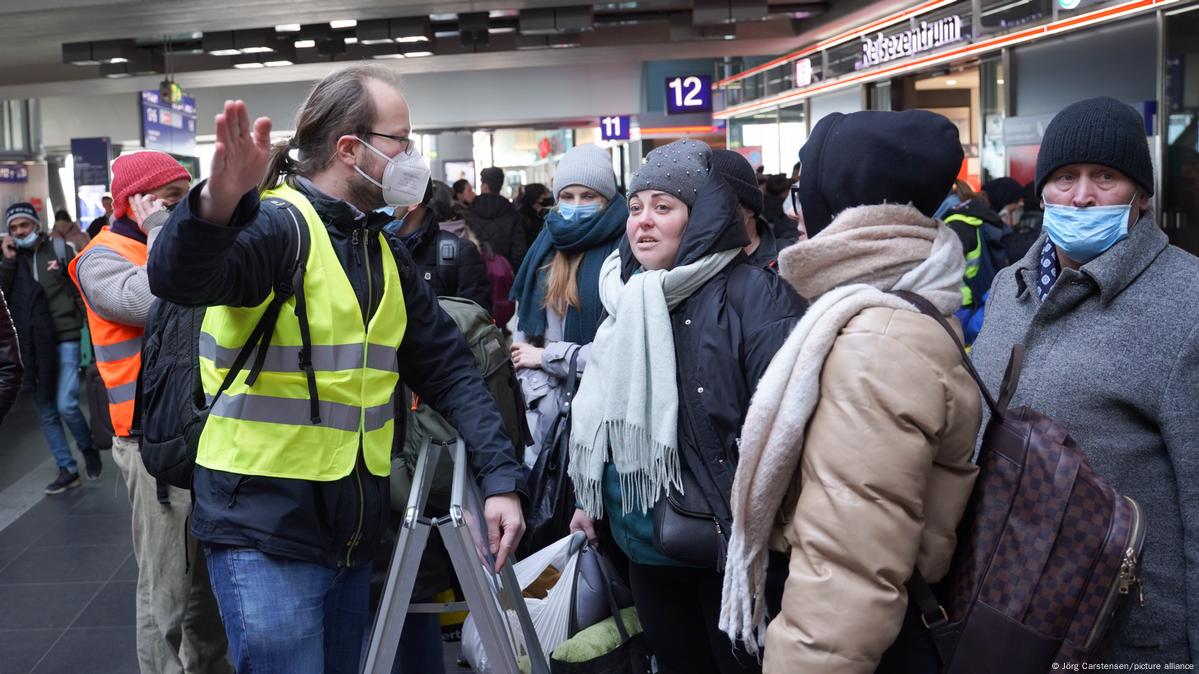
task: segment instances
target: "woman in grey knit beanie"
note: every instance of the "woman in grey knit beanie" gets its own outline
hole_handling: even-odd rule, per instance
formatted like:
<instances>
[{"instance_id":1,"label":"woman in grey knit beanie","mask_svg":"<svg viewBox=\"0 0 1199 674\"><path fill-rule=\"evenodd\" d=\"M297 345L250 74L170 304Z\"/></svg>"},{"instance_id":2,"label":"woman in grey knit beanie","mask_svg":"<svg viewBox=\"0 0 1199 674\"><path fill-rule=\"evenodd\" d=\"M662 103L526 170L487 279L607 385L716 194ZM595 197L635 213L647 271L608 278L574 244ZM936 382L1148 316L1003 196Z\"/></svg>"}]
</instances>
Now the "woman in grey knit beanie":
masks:
<instances>
[{"instance_id":1,"label":"woman in grey knit beanie","mask_svg":"<svg viewBox=\"0 0 1199 674\"><path fill-rule=\"evenodd\" d=\"M751 265L742 250L749 240L734 192L721 177L710 173L711 150L703 143L686 139L653 150L631 181L625 246L608 258L600 272L599 293L608 315L595 335L587 373L573 402L568 469L579 505L570 527L595 539L597 524L605 525L630 561L630 584L641 624L662 672L672 674L761 674L761 664L717 629L721 590L719 566L725 543L722 532L732 526L727 511L739 426L758 378L803 312L803 302L775 274ZM703 513L688 519L682 512Z\"/></svg>"},{"instance_id":2,"label":"woman in grey knit beanie","mask_svg":"<svg viewBox=\"0 0 1199 674\"><path fill-rule=\"evenodd\" d=\"M573 355L577 372L581 373L603 309L598 298L598 274L603 261L618 244L627 219L627 205L617 190L610 151L589 144L573 147L558 163L552 186L556 206L546 214L545 225L533 243L516 275L511 297L517 301L518 327L511 353L531 411L529 420L535 444L525 454L530 466L543 445L561 403ZM542 542L535 530L527 536L529 547ZM551 532L554 541L566 532Z\"/></svg>"}]
</instances>

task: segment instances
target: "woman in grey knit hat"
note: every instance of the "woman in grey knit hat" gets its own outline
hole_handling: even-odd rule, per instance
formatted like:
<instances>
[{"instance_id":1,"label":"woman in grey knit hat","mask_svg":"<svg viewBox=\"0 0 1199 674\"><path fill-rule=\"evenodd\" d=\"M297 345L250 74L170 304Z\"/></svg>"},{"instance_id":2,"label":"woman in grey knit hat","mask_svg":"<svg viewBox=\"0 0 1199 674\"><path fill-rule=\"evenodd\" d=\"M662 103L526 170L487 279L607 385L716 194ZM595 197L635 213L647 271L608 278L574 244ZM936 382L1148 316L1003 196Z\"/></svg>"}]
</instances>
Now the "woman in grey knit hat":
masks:
<instances>
[{"instance_id":1,"label":"woman in grey knit hat","mask_svg":"<svg viewBox=\"0 0 1199 674\"><path fill-rule=\"evenodd\" d=\"M517 273L511 295L517 302L518 327L511 352L530 409L529 418L534 444L526 450L526 462L531 468L542 447L552 443L553 428L568 383L572 360L576 374L581 374L586 367L590 345L599 324L602 310L598 295L599 270L605 258L615 249L623 233L627 215L626 201L618 192L609 151L587 143L570 149L558 164L552 187L556 202ZM539 531L536 522L521 544L532 551L565 535L563 529Z\"/></svg>"},{"instance_id":2,"label":"woman in grey knit hat","mask_svg":"<svg viewBox=\"0 0 1199 674\"><path fill-rule=\"evenodd\" d=\"M722 674L760 673L760 662L732 644L717 626L721 595L721 565L731 520L728 500L738 453L736 438L756 382L803 312L803 301L773 273L751 265L742 250L749 241L735 194L722 178L710 172L711 150L705 144L687 139L654 149L631 181L626 239L600 270L599 296L608 314L596 335L587 372L573 406L569 470L580 506L570 526L596 539L596 520L603 520L630 563L630 582L641 623L663 673Z\"/></svg>"}]
</instances>

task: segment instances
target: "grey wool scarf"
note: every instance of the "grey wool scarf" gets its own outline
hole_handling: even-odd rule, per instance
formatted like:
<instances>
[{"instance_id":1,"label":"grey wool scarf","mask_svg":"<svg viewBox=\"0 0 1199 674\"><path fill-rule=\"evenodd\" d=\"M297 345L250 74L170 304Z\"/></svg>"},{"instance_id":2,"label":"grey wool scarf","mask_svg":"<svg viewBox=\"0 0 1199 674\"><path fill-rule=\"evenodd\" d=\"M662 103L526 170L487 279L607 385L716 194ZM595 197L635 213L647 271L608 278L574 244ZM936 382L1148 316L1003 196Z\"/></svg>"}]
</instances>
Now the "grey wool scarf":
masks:
<instances>
[{"instance_id":1,"label":"grey wool scarf","mask_svg":"<svg viewBox=\"0 0 1199 674\"><path fill-rule=\"evenodd\" d=\"M604 262L599 279L599 297L608 314L595 335L587 368L573 405L569 470L580 507L595 519L603 515L603 477L606 463L613 462L620 477L623 512L648 512L669 484L681 488L677 425L679 404L673 331L669 312L724 269L740 252L738 248L708 255L693 263L668 270L641 271L622 283L619 251L614 251Z\"/></svg>"}]
</instances>

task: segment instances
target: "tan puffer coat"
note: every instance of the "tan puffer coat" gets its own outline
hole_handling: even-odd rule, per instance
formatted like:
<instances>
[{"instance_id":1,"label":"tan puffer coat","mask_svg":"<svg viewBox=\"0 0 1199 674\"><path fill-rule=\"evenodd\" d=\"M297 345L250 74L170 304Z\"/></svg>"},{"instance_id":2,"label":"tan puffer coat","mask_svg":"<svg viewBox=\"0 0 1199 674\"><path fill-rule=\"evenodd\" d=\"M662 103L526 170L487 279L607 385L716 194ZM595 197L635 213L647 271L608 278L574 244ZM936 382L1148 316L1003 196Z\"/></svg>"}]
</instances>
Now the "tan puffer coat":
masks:
<instances>
[{"instance_id":1,"label":"tan puffer coat","mask_svg":"<svg viewBox=\"0 0 1199 674\"><path fill-rule=\"evenodd\" d=\"M773 548L789 553L790 561L781 614L768 625L764 667L766 673L870 674L899 632L908 601L904 585L916 563L929 583L941 579L949 568L955 543L955 529L969 499L977 471L970 461L981 420L980 396L955 344L935 320L916 312L874 307L857 314L841 332L823 366L819 400L807 427L800 471L785 500L772 539Z\"/></svg>"}]
</instances>

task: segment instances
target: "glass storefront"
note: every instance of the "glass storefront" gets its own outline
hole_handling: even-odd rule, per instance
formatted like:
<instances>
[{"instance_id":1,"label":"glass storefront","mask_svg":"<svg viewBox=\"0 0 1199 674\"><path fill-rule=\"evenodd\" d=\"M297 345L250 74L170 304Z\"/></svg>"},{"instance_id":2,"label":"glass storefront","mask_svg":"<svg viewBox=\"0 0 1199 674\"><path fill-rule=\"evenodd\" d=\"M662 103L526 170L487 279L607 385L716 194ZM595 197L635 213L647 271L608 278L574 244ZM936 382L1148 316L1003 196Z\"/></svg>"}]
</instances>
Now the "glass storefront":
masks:
<instances>
[{"instance_id":1,"label":"glass storefront","mask_svg":"<svg viewBox=\"0 0 1199 674\"><path fill-rule=\"evenodd\" d=\"M1160 222L1173 243L1191 252L1199 252L1199 43L1195 36L1199 35L1199 7L1166 18L1165 109L1165 157L1161 170L1162 180L1162 203Z\"/></svg>"}]
</instances>

